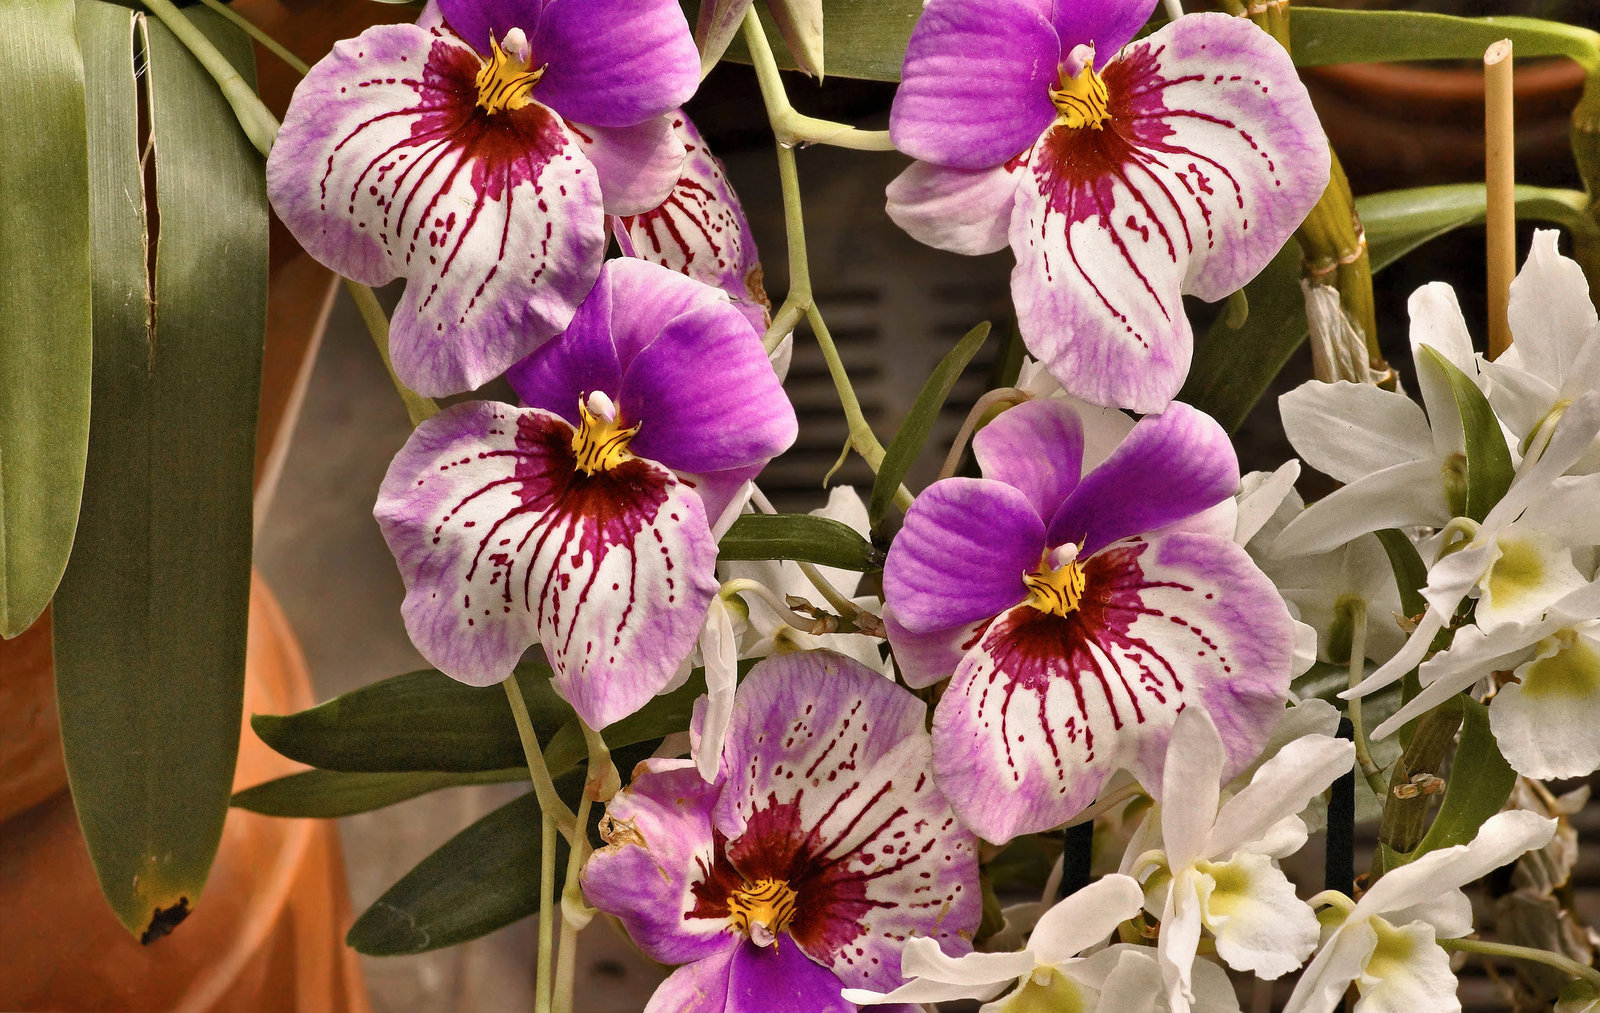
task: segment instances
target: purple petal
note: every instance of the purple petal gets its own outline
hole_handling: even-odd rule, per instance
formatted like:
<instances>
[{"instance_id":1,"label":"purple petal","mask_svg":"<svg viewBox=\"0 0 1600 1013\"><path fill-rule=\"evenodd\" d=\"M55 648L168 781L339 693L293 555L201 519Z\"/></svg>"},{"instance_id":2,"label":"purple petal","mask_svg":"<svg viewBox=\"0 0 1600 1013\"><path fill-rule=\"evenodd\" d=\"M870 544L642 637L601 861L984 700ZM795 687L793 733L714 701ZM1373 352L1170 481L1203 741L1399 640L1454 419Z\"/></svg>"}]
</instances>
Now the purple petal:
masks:
<instances>
[{"instance_id":1,"label":"purple petal","mask_svg":"<svg viewBox=\"0 0 1600 1013\"><path fill-rule=\"evenodd\" d=\"M714 157L687 115L680 109L671 114L674 129L689 154L671 193L645 213L624 217L620 223L631 247L629 254L660 265L726 291L759 331L765 331L771 311L763 285L757 249L742 207L720 161Z\"/></svg>"},{"instance_id":2,"label":"purple petal","mask_svg":"<svg viewBox=\"0 0 1600 1013\"><path fill-rule=\"evenodd\" d=\"M1052 519L1049 537L1052 545L1082 541L1082 554L1089 554L1116 540L1161 528L1203 511L1238 491L1240 480L1237 459L1226 433L1211 417L1178 401L1160 415L1143 418L1107 460L1087 474Z\"/></svg>"},{"instance_id":3,"label":"purple petal","mask_svg":"<svg viewBox=\"0 0 1600 1013\"><path fill-rule=\"evenodd\" d=\"M831 971L815 962L789 940L781 938L775 946L763 948L746 941L734 952L729 980L726 1013L856 1013L858 1007L842 999L842 983ZM688 1007L697 1010L705 1007Z\"/></svg>"},{"instance_id":4,"label":"purple petal","mask_svg":"<svg viewBox=\"0 0 1600 1013\"><path fill-rule=\"evenodd\" d=\"M608 843L587 860L580 879L587 902L621 920L632 940L652 959L668 964L699 960L733 948L737 938L727 918L697 917L695 887L704 880L716 859L710 816L720 784L706 784L692 765L678 760L647 760L646 769L636 772L631 784L606 805Z\"/></svg>"},{"instance_id":5,"label":"purple petal","mask_svg":"<svg viewBox=\"0 0 1600 1013\"><path fill-rule=\"evenodd\" d=\"M1095 46L1097 68L1103 68L1138 32L1149 19L1158 0L1095 0L1089 3L1078 0L1058 0L1051 21L1061 40L1062 51L1066 53L1081 43Z\"/></svg>"},{"instance_id":6,"label":"purple petal","mask_svg":"<svg viewBox=\"0 0 1600 1013\"><path fill-rule=\"evenodd\" d=\"M1035 147L1011 223L1011 242L1018 259L1011 286L1024 340L1069 392L1095 403L1158 412L1176 393L1188 371L1193 336L1180 300L1184 292L1215 301L1242 285L1269 261L1316 201L1327 183L1328 149L1303 87L1281 47L1251 23L1223 15L1189 15L1132 46L1104 69L1111 119L1102 130L1054 126Z\"/></svg>"},{"instance_id":7,"label":"purple petal","mask_svg":"<svg viewBox=\"0 0 1600 1013\"><path fill-rule=\"evenodd\" d=\"M727 531L750 496L748 485L764 468L765 461L744 467L702 474L680 473L680 479L697 493L701 499L714 536L719 539Z\"/></svg>"},{"instance_id":8,"label":"purple petal","mask_svg":"<svg viewBox=\"0 0 1600 1013\"><path fill-rule=\"evenodd\" d=\"M689 473L720 471L765 461L787 450L797 435L797 418L757 335L743 315L726 300L717 300L673 319L625 370L619 404L624 413L645 423L633 444L635 452ZM654 268L667 278L683 279L663 268Z\"/></svg>"},{"instance_id":9,"label":"purple petal","mask_svg":"<svg viewBox=\"0 0 1600 1013\"><path fill-rule=\"evenodd\" d=\"M985 478L1011 485L1024 493L1040 518L1053 517L1077 485L1082 473L1084 439L1081 421L1072 407L1061 399L1032 400L1004 412L972 438L972 450Z\"/></svg>"},{"instance_id":10,"label":"purple petal","mask_svg":"<svg viewBox=\"0 0 1600 1013\"><path fill-rule=\"evenodd\" d=\"M1177 713L1191 703L1207 709L1228 747L1229 777L1254 759L1281 713L1288 686L1293 647L1292 621L1271 583L1231 540L1176 532L1147 541L1120 543L1092 556L1085 565L1087 584L1080 609L1062 618L1022 605L995 622L958 671L935 713L935 773L958 815L980 836L995 842L1058 825L1077 814L1099 792L1112 769L1127 767L1145 786L1158 789L1167 738Z\"/></svg>"},{"instance_id":11,"label":"purple petal","mask_svg":"<svg viewBox=\"0 0 1600 1013\"><path fill-rule=\"evenodd\" d=\"M904 939L914 935L934 938L948 954L966 953L981 913L976 878L976 841L958 825L929 770L931 743L923 727L925 708L913 695L857 662L828 651L781 655L758 664L740 688L723 760L728 779L713 819L729 838L728 859L748 882L768 878L786 880L797 893L797 914L786 930L799 947L850 986L886 991L901 984L899 955Z\"/></svg>"},{"instance_id":12,"label":"purple petal","mask_svg":"<svg viewBox=\"0 0 1600 1013\"><path fill-rule=\"evenodd\" d=\"M737 1008L730 1004L728 991L730 970L740 944L731 941L727 947L707 957L680 967L658 986L644 1009L644 1013L726 1013Z\"/></svg>"},{"instance_id":13,"label":"purple petal","mask_svg":"<svg viewBox=\"0 0 1600 1013\"><path fill-rule=\"evenodd\" d=\"M1014 205L1020 172L1025 166L1025 160L1012 159L1000 165L981 169L957 169L929 162L916 161L887 187L887 213L896 224L915 239L936 248L966 255L978 255L998 251L1008 244L1009 219Z\"/></svg>"},{"instance_id":14,"label":"purple petal","mask_svg":"<svg viewBox=\"0 0 1600 1013\"><path fill-rule=\"evenodd\" d=\"M598 172L606 213L614 215L636 214L658 206L669 196L683 167L686 151L667 117L658 116L627 127L610 127L570 124L569 128L577 135L584 151Z\"/></svg>"},{"instance_id":15,"label":"purple petal","mask_svg":"<svg viewBox=\"0 0 1600 1013\"><path fill-rule=\"evenodd\" d=\"M530 39L538 29L542 0L437 0L436 8L445 23L485 57L491 53L490 36L502 41L513 28L521 28Z\"/></svg>"},{"instance_id":16,"label":"purple petal","mask_svg":"<svg viewBox=\"0 0 1600 1013\"><path fill-rule=\"evenodd\" d=\"M408 588L403 612L411 639L428 660L455 679L479 685L502 680L531 642L541 642L554 670L556 688L592 727L601 728L637 709L669 682L694 643L715 585L715 549L699 499L664 468L638 457L590 476L575 469L571 426L548 412L475 401L447 409L417 428L387 473L374 511Z\"/></svg>"},{"instance_id":17,"label":"purple petal","mask_svg":"<svg viewBox=\"0 0 1600 1013\"><path fill-rule=\"evenodd\" d=\"M891 112L890 131L895 147L915 158L957 168L980 169L999 165L1030 147L1057 114L1047 92L1057 84L1057 63L1063 50L1054 30L1032 5L1022 0L930 0L912 32Z\"/></svg>"},{"instance_id":18,"label":"purple petal","mask_svg":"<svg viewBox=\"0 0 1600 1013\"><path fill-rule=\"evenodd\" d=\"M337 44L298 87L266 167L273 207L310 254L342 274L370 285L405 276L409 284L392 318L390 343L396 373L412 388L430 397L460 392L489 381L566 326L599 269L606 241L596 172L559 119L539 103L490 115L477 108L475 78L482 62L471 48L453 38L405 25L389 25Z\"/></svg>"},{"instance_id":19,"label":"purple petal","mask_svg":"<svg viewBox=\"0 0 1600 1013\"><path fill-rule=\"evenodd\" d=\"M909 630L900 623L891 606L886 603L882 616L895 658L905 683L912 688L924 688L953 675L967 651L973 647L990 620L986 618L969 625L922 633Z\"/></svg>"},{"instance_id":20,"label":"purple petal","mask_svg":"<svg viewBox=\"0 0 1600 1013\"><path fill-rule=\"evenodd\" d=\"M666 113L688 100L696 91L700 76L700 58L683 12L676 0L548 0L536 34L530 36L535 60L546 62L546 71L537 88L537 97L571 120L599 126L628 126Z\"/></svg>"},{"instance_id":21,"label":"purple petal","mask_svg":"<svg viewBox=\"0 0 1600 1013\"><path fill-rule=\"evenodd\" d=\"M1006 484L987 479L953 478L937 482L917 497L888 553L884 574L885 595L901 625L915 633L947 630L987 619L1022 601L1028 595L1022 577L1039 566L1044 547L1044 525L1026 495Z\"/></svg>"},{"instance_id":22,"label":"purple petal","mask_svg":"<svg viewBox=\"0 0 1600 1013\"><path fill-rule=\"evenodd\" d=\"M594 286L564 334L510 370L508 379L525 404L554 412L574 424L578 423L577 402L592 390L602 390L615 400L620 396L623 372L644 347L655 340L667 323L675 317L721 299L714 289L669 276L655 267L627 258L606 262Z\"/></svg>"}]
</instances>

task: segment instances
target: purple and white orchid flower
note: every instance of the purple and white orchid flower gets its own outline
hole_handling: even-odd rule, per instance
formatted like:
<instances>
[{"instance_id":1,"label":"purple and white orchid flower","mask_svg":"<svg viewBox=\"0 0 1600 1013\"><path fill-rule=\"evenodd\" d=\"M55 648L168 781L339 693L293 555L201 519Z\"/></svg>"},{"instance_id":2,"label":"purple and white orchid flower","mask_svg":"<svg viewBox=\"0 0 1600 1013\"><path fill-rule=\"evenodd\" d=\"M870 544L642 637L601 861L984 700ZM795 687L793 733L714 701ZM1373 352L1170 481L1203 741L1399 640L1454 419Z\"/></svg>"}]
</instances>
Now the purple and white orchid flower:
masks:
<instances>
[{"instance_id":1,"label":"purple and white orchid flower","mask_svg":"<svg viewBox=\"0 0 1600 1013\"><path fill-rule=\"evenodd\" d=\"M770 302L763 286L763 275L754 239L739 199L728 180L723 164L713 155L689 117L680 109L671 113L672 128L688 153L680 177L665 200L654 209L616 219L613 227L624 253L664 266L724 290L758 330L764 332L770 322Z\"/></svg>"},{"instance_id":2,"label":"purple and white orchid flower","mask_svg":"<svg viewBox=\"0 0 1600 1013\"><path fill-rule=\"evenodd\" d=\"M442 24L378 26L336 45L297 88L266 167L270 202L296 238L315 258L355 281L376 285L404 276L407 289L392 318L390 341L395 373L424 395L439 396L471 389L499 375L565 327L597 276L605 249L604 213L631 214L658 205L678 178L685 153L666 115L698 87L698 55L679 5L669 0L442 0Z\"/></svg>"},{"instance_id":3,"label":"purple and white orchid flower","mask_svg":"<svg viewBox=\"0 0 1600 1013\"><path fill-rule=\"evenodd\" d=\"M403 613L412 640L429 661L458 680L481 686L505 679L529 644L541 643L555 673L555 686L591 727L600 728L636 710L669 683L693 647L716 587L716 543L710 520L729 512L733 491L796 438L796 418L753 329L721 292L655 265L625 259L609 262L565 333L515 368L514 383L528 408L479 401L454 406L419 426L388 470L374 511L408 588Z\"/></svg>"},{"instance_id":4,"label":"purple and white orchid flower","mask_svg":"<svg viewBox=\"0 0 1600 1013\"><path fill-rule=\"evenodd\" d=\"M583 894L597 909L617 916L648 957L681 967L659 987L647 1008L651 1013L852 1013L857 1007L840 996L845 987L885 992L902 984L901 953L909 938L926 938L951 957L968 952L981 915L975 840L958 822L929 772L932 744L924 727L926 706L912 694L856 662L831 652L802 652L772 657L754 667L738 689L718 777L708 785L689 760L646 760L630 786L610 801L600 830L608 844L589 859L582 873ZM704 704L697 706L696 731L703 718Z\"/></svg>"},{"instance_id":5,"label":"purple and white orchid flower","mask_svg":"<svg viewBox=\"0 0 1600 1013\"><path fill-rule=\"evenodd\" d=\"M1248 20L1214 13L1185 16L1130 46L1156 0L930 0L912 32L891 117L890 134L897 148L919 160L888 189L888 213L908 233L929 245L963 254L993 253L1009 243L1017 256L1011 289L1024 341L1070 392L1093 403L1158 412L1174 397L1188 372L1193 336L1179 296L1187 293L1213 302L1238 289L1269 262L1320 197L1330 177L1327 141L1287 52Z\"/></svg>"},{"instance_id":6,"label":"purple and white orchid flower","mask_svg":"<svg viewBox=\"0 0 1600 1013\"><path fill-rule=\"evenodd\" d=\"M1176 714L1193 703L1209 711L1226 745L1229 778L1253 760L1283 711L1294 654L1294 624L1273 585L1229 536L1212 533L1206 511L1239 488L1238 464L1225 432L1209 417L1182 403L1139 421L1106 460L1083 474L1083 428L1069 403L1050 398L1010 409L974 437L973 451L985 477L942 479L916 498L888 555L884 576L886 627L904 678L917 687L954 675L934 714L935 774L957 813L980 836L995 843L1056 826L1085 809L1117 768L1129 769L1150 792L1160 791L1164 750Z\"/></svg>"}]
</instances>

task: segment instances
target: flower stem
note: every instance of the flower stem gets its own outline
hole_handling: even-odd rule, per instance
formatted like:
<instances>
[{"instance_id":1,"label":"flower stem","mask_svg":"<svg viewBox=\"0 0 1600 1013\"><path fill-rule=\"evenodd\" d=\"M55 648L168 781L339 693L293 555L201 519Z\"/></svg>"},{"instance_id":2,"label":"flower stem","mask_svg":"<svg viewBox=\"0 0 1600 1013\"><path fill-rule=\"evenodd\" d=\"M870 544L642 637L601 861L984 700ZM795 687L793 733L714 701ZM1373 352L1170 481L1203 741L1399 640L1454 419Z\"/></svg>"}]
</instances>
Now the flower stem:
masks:
<instances>
[{"instance_id":1,"label":"flower stem","mask_svg":"<svg viewBox=\"0 0 1600 1013\"><path fill-rule=\"evenodd\" d=\"M202 3L236 26L302 76L309 72L310 67L286 48L247 19L219 0L201 0Z\"/></svg>"},{"instance_id":2,"label":"flower stem","mask_svg":"<svg viewBox=\"0 0 1600 1013\"><path fill-rule=\"evenodd\" d=\"M1387 786L1382 777L1381 771L1372 758L1362 715L1362 699L1355 698L1348 701L1347 712L1352 728L1356 759L1364 777L1372 789L1381 798L1386 794ZM1365 651L1368 621L1368 609L1364 599L1351 615L1352 629L1349 663L1349 687L1355 687L1365 676Z\"/></svg>"},{"instance_id":3,"label":"flower stem","mask_svg":"<svg viewBox=\"0 0 1600 1013\"><path fill-rule=\"evenodd\" d=\"M606 800L615 793L617 776L606 745L598 732L589 727L579 718L588 748L588 777L576 817L578 832L571 840L567 873L562 895L562 930L558 948L554 990L554 1013L572 1013L573 1009L577 940L577 933L588 924L595 911L584 902L579 881L580 873L590 851L587 828L590 809L598 794Z\"/></svg>"},{"instance_id":4,"label":"flower stem","mask_svg":"<svg viewBox=\"0 0 1600 1013\"><path fill-rule=\"evenodd\" d=\"M552 969L555 905L554 877L556 842L556 822L550 813L544 811L541 815L541 845L540 898L535 986L535 1013L550 1013L553 993Z\"/></svg>"},{"instance_id":5,"label":"flower stem","mask_svg":"<svg viewBox=\"0 0 1600 1013\"><path fill-rule=\"evenodd\" d=\"M876 474L886 453L867 422L836 347L819 310L813 304L806 314L835 385L848 424L851 443ZM896 502L903 510L910 505L910 495L903 489L896 492Z\"/></svg>"},{"instance_id":6,"label":"flower stem","mask_svg":"<svg viewBox=\"0 0 1600 1013\"><path fill-rule=\"evenodd\" d=\"M413 428L439 411L438 405L431 399L423 397L410 390L395 373L389 353L389 321L372 288L345 278L345 285L373 339L391 379L404 404Z\"/></svg>"},{"instance_id":7,"label":"flower stem","mask_svg":"<svg viewBox=\"0 0 1600 1013\"><path fill-rule=\"evenodd\" d=\"M1448 951L1457 951L1480 954L1485 956L1541 963L1583 980L1600 989L1600 970L1547 950L1508 944L1462 938L1458 939L1438 939L1438 945Z\"/></svg>"},{"instance_id":8,"label":"flower stem","mask_svg":"<svg viewBox=\"0 0 1600 1013\"><path fill-rule=\"evenodd\" d=\"M504 680L503 685L514 716L533 787L542 812L556 822L557 827L573 846L577 848L574 816L557 794L531 722L528 710L515 675Z\"/></svg>"},{"instance_id":9,"label":"flower stem","mask_svg":"<svg viewBox=\"0 0 1600 1013\"><path fill-rule=\"evenodd\" d=\"M817 143L863 151L891 151L896 150L887 130L865 130L846 124L804 115L787 106L786 100L785 107L773 124L775 132L781 142L792 146Z\"/></svg>"},{"instance_id":10,"label":"flower stem","mask_svg":"<svg viewBox=\"0 0 1600 1013\"><path fill-rule=\"evenodd\" d=\"M275 117L263 104L253 88L195 24L191 21L168 0L141 0L145 7L161 21L215 80L226 101L230 104L246 136L263 157L268 156L280 125Z\"/></svg>"}]
</instances>

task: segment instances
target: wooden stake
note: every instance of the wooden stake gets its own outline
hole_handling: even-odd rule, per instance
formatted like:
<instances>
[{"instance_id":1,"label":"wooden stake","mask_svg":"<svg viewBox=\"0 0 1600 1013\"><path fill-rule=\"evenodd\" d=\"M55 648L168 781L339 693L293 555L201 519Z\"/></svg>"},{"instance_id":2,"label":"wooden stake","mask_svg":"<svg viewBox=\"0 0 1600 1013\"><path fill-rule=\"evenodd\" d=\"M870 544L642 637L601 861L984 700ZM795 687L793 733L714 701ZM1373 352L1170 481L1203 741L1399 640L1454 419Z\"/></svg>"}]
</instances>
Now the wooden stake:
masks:
<instances>
[{"instance_id":1,"label":"wooden stake","mask_svg":"<svg viewBox=\"0 0 1600 1013\"><path fill-rule=\"evenodd\" d=\"M1484 56L1486 93L1486 144L1488 323L1488 354L1491 359L1498 357L1511 343L1508 315L1509 286L1515 274L1514 145L1512 42L1508 39L1491 44Z\"/></svg>"}]
</instances>

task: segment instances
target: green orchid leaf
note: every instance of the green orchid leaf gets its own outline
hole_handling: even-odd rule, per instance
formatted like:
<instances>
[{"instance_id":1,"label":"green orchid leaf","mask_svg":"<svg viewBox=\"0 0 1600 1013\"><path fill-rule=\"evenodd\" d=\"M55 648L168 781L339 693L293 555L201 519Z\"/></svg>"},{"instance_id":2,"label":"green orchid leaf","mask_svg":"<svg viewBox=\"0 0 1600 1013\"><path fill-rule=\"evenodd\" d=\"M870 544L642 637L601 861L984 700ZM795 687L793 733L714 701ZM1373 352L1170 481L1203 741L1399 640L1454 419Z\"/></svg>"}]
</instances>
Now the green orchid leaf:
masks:
<instances>
[{"instance_id":1,"label":"green orchid leaf","mask_svg":"<svg viewBox=\"0 0 1600 1013\"><path fill-rule=\"evenodd\" d=\"M1487 706L1464 695L1462 701L1464 709L1459 741L1440 808L1430 828L1417 848L1406 857L1410 861L1433 850L1470 843L1484 822L1501 810L1515 785L1517 775L1501 754L1490 727Z\"/></svg>"},{"instance_id":2,"label":"green orchid leaf","mask_svg":"<svg viewBox=\"0 0 1600 1013\"><path fill-rule=\"evenodd\" d=\"M1296 6L1290 19L1291 51L1298 66L1431 60L1480 59L1488 46L1504 38L1512 39L1517 57L1564 56L1574 59L1591 72L1600 71L1600 33L1572 25L1525 17L1469 18L1417 11L1351 10Z\"/></svg>"},{"instance_id":3,"label":"green orchid leaf","mask_svg":"<svg viewBox=\"0 0 1600 1013\"><path fill-rule=\"evenodd\" d=\"M868 504L869 525L875 538L881 534L888 509L905 477L921 452L949 394L990 333L991 325L986 321L972 328L943 358L925 383L887 450L876 477Z\"/></svg>"},{"instance_id":4,"label":"green orchid leaf","mask_svg":"<svg viewBox=\"0 0 1600 1013\"><path fill-rule=\"evenodd\" d=\"M84 65L76 41L74 0L9 0L0 6L0 96L0 179L0 637L15 637L41 615L60 582L74 540L88 449L91 389L91 201ZM122 46L127 78L125 93L131 97L131 46ZM130 113L124 128L131 140L135 124Z\"/></svg>"},{"instance_id":5,"label":"green orchid leaf","mask_svg":"<svg viewBox=\"0 0 1600 1013\"><path fill-rule=\"evenodd\" d=\"M795 560L860 572L867 572L881 568L882 556L868 541L847 525L836 520L803 514L747 514L739 517L719 542L719 560L730 561Z\"/></svg>"},{"instance_id":6,"label":"green orchid leaf","mask_svg":"<svg viewBox=\"0 0 1600 1013\"><path fill-rule=\"evenodd\" d=\"M408 872L362 914L348 932L345 942L357 951L372 956L407 955L441 948L474 939L538 912L542 817L535 795L530 791L466 827ZM619 771L629 772L657 748L657 739L622 748L613 747L613 759ZM570 808L576 808L587 774L577 769L555 779L556 792ZM568 848L559 835L556 862L556 892L563 888ZM594 804L586 831L591 842L604 807Z\"/></svg>"},{"instance_id":7,"label":"green orchid leaf","mask_svg":"<svg viewBox=\"0 0 1600 1013\"><path fill-rule=\"evenodd\" d=\"M314 770L281 777L234 793L231 806L267 815L282 817L338 818L373 811L435 791L452 787L527 781L529 777L528 769L521 766L496 770L465 772L426 771L358 772Z\"/></svg>"},{"instance_id":8,"label":"green orchid leaf","mask_svg":"<svg viewBox=\"0 0 1600 1013\"><path fill-rule=\"evenodd\" d=\"M1421 348L1427 367L1440 371L1447 380L1459 414L1465 437L1466 467L1466 516L1481 522L1490 510L1504 495L1510 484L1514 472L1508 447L1499 422L1485 396L1473 381L1445 357L1429 346Z\"/></svg>"},{"instance_id":9,"label":"green orchid leaf","mask_svg":"<svg viewBox=\"0 0 1600 1013\"><path fill-rule=\"evenodd\" d=\"M1241 327L1230 327L1225 313L1196 345L1190 372L1178 398L1215 417L1231 433L1236 432L1283 366L1307 338L1308 329L1300 283L1300 252L1291 242L1244 288L1250 311ZM1485 212L1485 188L1481 183L1403 189L1360 198L1355 202L1367 236L1373 272L1380 271L1429 240L1460 227L1481 222ZM1518 219L1544 221L1593 232L1595 227L1583 212L1585 197L1581 192L1533 187L1517 187L1516 206Z\"/></svg>"},{"instance_id":10,"label":"green orchid leaf","mask_svg":"<svg viewBox=\"0 0 1600 1013\"><path fill-rule=\"evenodd\" d=\"M1427 569L1415 547L1403 533L1395 529L1384 529L1374 533L1386 552L1395 576L1398 592L1402 606L1408 616L1417 617L1425 611L1427 604L1421 593L1427 582Z\"/></svg>"},{"instance_id":11,"label":"green orchid leaf","mask_svg":"<svg viewBox=\"0 0 1600 1013\"><path fill-rule=\"evenodd\" d=\"M526 760L504 689L500 686L476 687L465 685L435 670L422 670L382 680L301 712L286 716L254 715L251 722L256 734L273 749L292 759L325 770L356 772L437 771L474 772L522 766ZM540 742L546 741L576 716L569 705L554 691L547 664L539 661L521 663L514 672Z\"/></svg>"},{"instance_id":12,"label":"green orchid leaf","mask_svg":"<svg viewBox=\"0 0 1600 1013\"><path fill-rule=\"evenodd\" d=\"M93 418L83 502L72 555L54 604L54 645L63 748L77 812L102 891L124 926L147 943L171 931L199 902L226 817L240 730L251 561L253 454L266 303L268 212L261 161L205 70L161 23L125 9L83 0L78 26L88 64L95 253ZM248 80L254 77L251 42L208 9L186 14ZM154 229L153 300L145 296L145 207L153 202L161 227ZM146 145L133 135L141 102L150 134ZM146 160L153 164L154 194L141 187Z\"/></svg>"}]
</instances>

